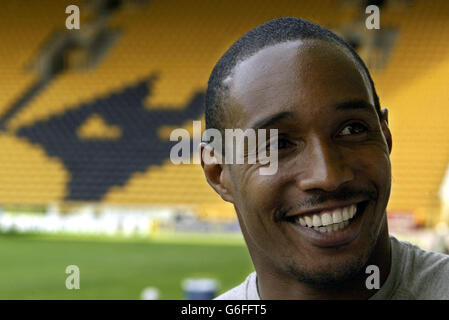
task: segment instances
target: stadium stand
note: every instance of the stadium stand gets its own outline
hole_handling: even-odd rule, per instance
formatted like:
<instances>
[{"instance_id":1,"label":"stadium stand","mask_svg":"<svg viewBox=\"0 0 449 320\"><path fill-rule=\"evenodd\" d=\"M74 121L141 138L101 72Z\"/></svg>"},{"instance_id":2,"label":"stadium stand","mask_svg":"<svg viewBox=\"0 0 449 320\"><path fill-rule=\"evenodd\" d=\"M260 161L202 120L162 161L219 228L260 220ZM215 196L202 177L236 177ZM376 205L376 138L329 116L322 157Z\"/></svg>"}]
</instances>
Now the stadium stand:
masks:
<instances>
[{"instance_id":1,"label":"stadium stand","mask_svg":"<svg viewBox=\"0 0 449 320\"><path fill-rule=\"evenodd\" d=\"M199 165L174 165L169 162L169 150L172 145L166 134L160 134L161 128L190 127L191 121L202 118L204 92L211 69L225 49L242 34L262 22L281 16L299 16L341 31L341 27L356 18L357 1L324 1L318 5L311 1L219 1L179 1L114 1L114 5L102 11L95 7L84 7L80 1L46 1L22 3L14 1L0 3L0 36L4 44L0 50L0 106L2 161L0 175L0 203L6 205L23 203L41 205L56 201L91 201L126 204L184 204L193 206L203 218L234 219L233 206L223 202L208 186ZM388 108L394 144L392 153L393 177L391 200L387 209L391 212L413 212L422 222L431 224L437 221L440 208L438 193L449 159L449 91L445 89L449 67L449 2L416 0L412 1L389 1L382 9L381 26L395 31L394 41L388 50L385 63L371 67L382 105ZM83 13L81 31L64 30L65 7L69 4L80 4ZM57 59L62 66L48 74L48 62ZM361 40L360 52L370 52ZM16 19L7 19L13 13Z\"/></svg>"}]
</instances>

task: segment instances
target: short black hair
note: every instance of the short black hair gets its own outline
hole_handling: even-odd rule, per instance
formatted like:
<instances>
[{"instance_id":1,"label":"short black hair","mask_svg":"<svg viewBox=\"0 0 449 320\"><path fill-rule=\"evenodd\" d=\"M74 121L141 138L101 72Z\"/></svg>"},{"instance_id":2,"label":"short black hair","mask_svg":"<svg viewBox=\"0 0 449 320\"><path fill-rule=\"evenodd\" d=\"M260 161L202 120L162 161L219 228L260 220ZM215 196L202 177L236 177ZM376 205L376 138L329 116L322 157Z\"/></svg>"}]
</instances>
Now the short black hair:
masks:
<instances>
[{"instance_id":1,"label":"short black hair","mask_svg":"<svg viewBox=\"0 0 449 320\"><path fill-rule=\"evenodd\" d=\"M292 17L284 17L269 21L251 30L236 41L224 54L219 60L215 66L209 78L205 101L205 109L206 129L213 128L222 131L223 113L223 106L226 96L228 88L223 82L231 73L238 63L255 54L259 51L265 48L276 44L295 40L316 39L329 41L340 45L348 49L350 53L361 66L368 77L373 95L376 111L380 119L381 115L379 99L371 76L365 64L352 47L341 38L329 30L312 22L303 19Z\"/></svg>"}]
</instances>

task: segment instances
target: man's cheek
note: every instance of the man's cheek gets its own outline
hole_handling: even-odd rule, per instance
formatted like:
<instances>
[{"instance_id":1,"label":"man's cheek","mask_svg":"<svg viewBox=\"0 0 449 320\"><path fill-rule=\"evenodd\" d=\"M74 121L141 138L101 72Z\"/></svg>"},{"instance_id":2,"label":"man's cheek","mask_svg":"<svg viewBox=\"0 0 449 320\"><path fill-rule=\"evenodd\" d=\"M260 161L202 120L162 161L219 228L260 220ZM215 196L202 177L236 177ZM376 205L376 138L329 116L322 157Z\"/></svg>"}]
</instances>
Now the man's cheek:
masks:
<instances>
[{"instance_id":1,"label":"man's cheek","mask_svg":"<svg viewBox=\"0 0 449 320\"><path fill-rule=\"evenodd\" d=\"M250 184L247 184L244 190L242 190L240 201L240 207L243 219L248 230L248 231L257 232L257 230L261 230L269 228L273 221L275 199L273 190L271 189L269 184L257 179L253 179Z\"/></svg>"},{"instance_id":2,"label":"man's cheek","mask_svg":"<svg viewBox=\"0 0 449 320\"><path fill-rule=\"evenodd\" d=\"M279 188L278 184L276 180L267 178L267 176L263 176L257 175L251 181L249 190L248 190L251 195L251 200L258 209L264 212L272 211L276 205L276 201L279 197Z\"/></svg>"},{"instance_id":3,"label":"man's cheek","mask_svg":"<svg viewBox=\"0 0 449 320\"><path fill-rule=\"evenodd\" d=\"M390 165L389 156L382 152L368 152L364 153L360 152L357 157L353 158L351 162L353 168L355 168L359 175L369 179L375 182L376 181L388 179L390 172Z\"/></svg>"},{"instance_id":4,"label":"man's cheek","mask_svg":"<svg viewBox=\"0 0 449 320\"><path fill-rule=\"evenodd\" d=\"M388 157L384 155L383 155L374 160L373 158L371 173L373 175L372 178L378 184L378 188L386 190L390 186L391 178L391 169L390 162Z\"/></svg>"}]
</instances>

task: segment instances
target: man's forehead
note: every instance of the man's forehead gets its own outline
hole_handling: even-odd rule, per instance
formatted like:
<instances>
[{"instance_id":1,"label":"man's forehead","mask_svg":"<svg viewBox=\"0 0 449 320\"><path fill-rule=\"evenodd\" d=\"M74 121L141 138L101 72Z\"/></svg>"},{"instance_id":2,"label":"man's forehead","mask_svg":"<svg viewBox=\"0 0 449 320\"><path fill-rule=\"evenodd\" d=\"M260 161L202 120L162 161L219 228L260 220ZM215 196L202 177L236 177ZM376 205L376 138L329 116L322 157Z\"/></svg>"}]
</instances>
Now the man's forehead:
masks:
<instances>
[{"instance_id":1,"label":"man's forehead","mask_svg":"<svg viewBox=\"0 0 449 320\"><path fill-rule=\"evenodd\" d=\"M232 73L225 81L229 86L234 97L239 98L254 90L259 90L271 83L289 82L290 79L286 78L286 74L281 71L294 67L295 62L295 58L298 54L299 47L304 42L301 40L287 42L281 43L262 49L252 56L239 62L234 68ZM267 75L270 80L267 84Z\"/></svg>"},{"instance_id":2,"label":"man's forehead","mask_svg":"<svg viewBox=\"0 0 449 320\"><path fill-rule=\"evenodd\" d=\"M317 104L322 103L333 103L344 102L345 94L349 100L365 100L374 105L374 99L367 76L349 52L340 46L323 40L296 40L267 47L236 65L230 77L226 80L229 86L230 112L239 114L229 115L235 125L239 124L245 127L250 118L259 115L273 113L274 111L291 110L298 101L306 101L306 105L312 101Z\"/></svg>"}]
</instances>

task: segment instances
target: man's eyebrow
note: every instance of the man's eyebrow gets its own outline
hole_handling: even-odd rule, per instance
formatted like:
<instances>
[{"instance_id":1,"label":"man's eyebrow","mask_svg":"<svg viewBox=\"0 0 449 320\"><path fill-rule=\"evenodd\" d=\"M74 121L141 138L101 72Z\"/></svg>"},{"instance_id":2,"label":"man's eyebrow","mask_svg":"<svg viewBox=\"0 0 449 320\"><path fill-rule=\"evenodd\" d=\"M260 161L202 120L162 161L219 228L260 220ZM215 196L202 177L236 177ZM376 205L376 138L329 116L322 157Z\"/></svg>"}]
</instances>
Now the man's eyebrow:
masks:
<instances>
[{"instance_id":1,"label":"man's eyebrow","mask_svg":"<svg viewBox=\"0 0 449 320\"><path fill-rule=\"evenodd\" d=\"M284 111L284 112L277 113L258 121L251 127L256 130L270 126L284 119L289 118L293 118L294 114L293 113L288 111Z\"/></svg>"},{"instance_id":2,"label":"man's eyebrow","mask_svg":"<svg viewBox=\"0 0 449 320\"><path fill-rule=\"evenodd\" d=\"M355 110L359 109L369 111L374 111L374 107L369 103L363 100L352 100L348 101L336 104L335 107L336 110Z\"/></svg>"},{"instance_id":3,"label":"man's eyebrow","mask_svg":"<svg viewBox=\"0 0 449 320\"><path fill-rule=\"evenodd\" d=\"M255 124L250 127L256 130L268 127L278 122L287 118L294 118L294 113L287 111L283 111L285 112L280 112L269 116L256 122ZM359 109L368 111L373 112L374 108L371 104L365 101L366 100L351 100L336 104L335 107L336 110L355 110Z\"/></svg>"}]
</instances>

